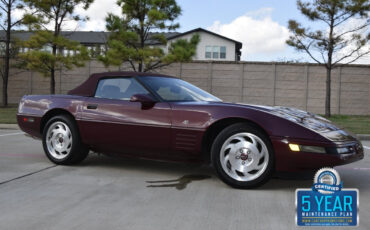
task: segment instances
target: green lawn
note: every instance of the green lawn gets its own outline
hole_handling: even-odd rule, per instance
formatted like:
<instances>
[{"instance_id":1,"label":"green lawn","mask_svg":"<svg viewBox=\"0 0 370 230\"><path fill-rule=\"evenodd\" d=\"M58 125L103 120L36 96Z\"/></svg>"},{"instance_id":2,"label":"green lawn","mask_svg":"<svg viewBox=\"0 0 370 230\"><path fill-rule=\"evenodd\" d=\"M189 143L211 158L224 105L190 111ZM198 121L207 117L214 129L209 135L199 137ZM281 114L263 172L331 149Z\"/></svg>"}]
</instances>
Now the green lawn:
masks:
<instances>
[{"instance_id":1,"label":"green lawn","mask_svg":"<svg viewBox=\"0 0 370 230\"><path fill-rule=\"evenodd\" d=\"M2 107L0 107L0 124L13 124L17 123L16 118L17 106L10 106L6 108Z\"/></svg>"},{"instance_id":2,"label":"green lawn","mask_svg":"<svg viewBox=\"0 0 370 230\"><path fill-rule=\"evenodd\" d=\"M328 119L330 120L341 127L346 129L356 134L370 134L370 116L361 116L337 115L334 115ZM18 106L14 105L7 108L0 107L0 123L7 124L15 124L16 122L16 117L17 107Z\"/></svg>"},{"instance_id":3,"label":"green lawn","mask_svg":"<svg viewBox=\"0 0 370 230\"><path fill-rule=\"evenodd\" d=\"M344 115L334 115L329 118L329 119L340 127L344 128L356 134L370 134L370 116Z\"/></svg>"}]
</instances>

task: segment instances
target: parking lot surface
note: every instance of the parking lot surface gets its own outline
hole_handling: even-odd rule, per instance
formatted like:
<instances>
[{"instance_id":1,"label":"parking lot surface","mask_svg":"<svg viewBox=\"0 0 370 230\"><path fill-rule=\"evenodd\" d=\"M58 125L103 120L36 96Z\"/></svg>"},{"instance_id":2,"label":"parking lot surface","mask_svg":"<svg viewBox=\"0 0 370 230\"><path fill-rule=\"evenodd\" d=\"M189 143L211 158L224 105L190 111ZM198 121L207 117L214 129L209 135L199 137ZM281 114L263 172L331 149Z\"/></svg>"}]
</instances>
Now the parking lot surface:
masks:
<instances>
[{"instance_id":1,"label":"parking lot surface","mask_svg":"<svg viewBox=\"0 0 370 230\"><path fill-rule=\"evenodd\" d=\"M79 166L57 166L48 161L43 152L41 142L25 136L18 130L0 130L0 229L107 229L150 230L157 229L161 230L198 229L206 230L223 229L307 229L295 226L295 189L300 188L310 188L312 184L312 175L294 174L276 176L262 187L252 190L239 190L231 188L220 181L210 167L191 164L178 164L127 159L120 159L92 154ZM362 143L367 147L364 160L336 168L339 172L345 188L358 188L360 192L360 224L358 229L370 229L370 140Z\"/></svg>"}]
</instances>

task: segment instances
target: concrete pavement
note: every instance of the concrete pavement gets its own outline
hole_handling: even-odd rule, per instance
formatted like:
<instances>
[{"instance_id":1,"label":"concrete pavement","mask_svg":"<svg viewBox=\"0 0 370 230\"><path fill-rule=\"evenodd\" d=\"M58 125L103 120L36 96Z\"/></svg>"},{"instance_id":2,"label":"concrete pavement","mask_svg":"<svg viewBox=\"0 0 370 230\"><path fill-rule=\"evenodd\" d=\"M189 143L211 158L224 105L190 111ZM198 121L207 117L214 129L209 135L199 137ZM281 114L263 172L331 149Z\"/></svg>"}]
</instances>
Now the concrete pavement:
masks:
<instances>
[{"instance_id":1,"label":"concrete pavement","mask_svg":"<svg viewBox=\"0 0 370 230\"><path fill-rule=\"evenodd\" d=\"M48 161L43 152L41 142L25 136L17 130L0 130L0 229L136 229L140 230L206 229L296 229L294 198L296 188L308 188L312 186L312 179L288 178L274 178L262 187L254 190L238 190L228 187L218 179L211 168L197 165L175 164L138 160L118 159L95 155L90 156L78 167L56 166ZM370 229L370 159L370 140L362 143L367 146L365 160L337 168L346 188L358 188L360 192L360 229ZM180 179L173 182L159 182L157 181Z\"/></svg>"}]
</instances>

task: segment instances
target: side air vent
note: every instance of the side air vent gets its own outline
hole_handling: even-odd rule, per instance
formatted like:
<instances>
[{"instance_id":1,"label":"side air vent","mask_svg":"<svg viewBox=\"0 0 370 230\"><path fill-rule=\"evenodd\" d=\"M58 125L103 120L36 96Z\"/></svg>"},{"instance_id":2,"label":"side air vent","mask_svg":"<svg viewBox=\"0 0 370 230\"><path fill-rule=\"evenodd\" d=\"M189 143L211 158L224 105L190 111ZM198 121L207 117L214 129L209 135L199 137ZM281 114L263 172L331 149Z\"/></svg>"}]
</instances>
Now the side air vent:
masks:
<instances>
[{"instance_id":1,"label":"side air vent","mask_svg":"<svg viewBox=\"0 0 370 230\"><path fill-rule=\"evenodd\" d=\"M195 148L197 140L197 135L191 134L177 133L175 136L175 148L178 150L192 151Z\"/></svg>"}]
</instances>

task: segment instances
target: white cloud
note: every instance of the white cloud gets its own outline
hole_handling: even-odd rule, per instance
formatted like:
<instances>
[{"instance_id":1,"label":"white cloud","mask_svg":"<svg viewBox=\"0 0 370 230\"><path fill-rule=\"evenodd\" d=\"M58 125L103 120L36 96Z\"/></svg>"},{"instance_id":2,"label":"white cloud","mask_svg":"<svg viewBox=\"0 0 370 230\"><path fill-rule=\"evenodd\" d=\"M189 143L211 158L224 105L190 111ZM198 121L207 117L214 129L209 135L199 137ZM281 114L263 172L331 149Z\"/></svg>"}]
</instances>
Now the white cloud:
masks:
<instances>
[{"instance_id":1,"label":"white cloud","mask_svg":"<svg viewBox=\"0 0 370 230\"><path fill-rule=\"evenodd\" d=\"M341 34L347 31L350 31L360 27L362 25L366 24L367 20L368 19L351 18L341 26L338 27L335 31L336 34ZM354 50L356 49L356 45L353 40L345 47L337 53L334 57L334 61L335 61L349 54ZM362 54L370 51L370 44L369 42L359 50L360 51L355 53L350 57L345 59L340 63L346 63L351 61L355 59L360 54ZM370 54L366 54L368 55L363 56L353 63L356 64L369 64L370 62ZM355 34L359 34L363 36L361 37L366 37L366 35L370 32L370 28L368 27L363 28L363 29L356 31ZM354 33L348 33L344 36L343 37L347 40L351 40L352 36Z\"/></svg>"},{"instance_id":2,"label":"white cloud","mask_svg":"<svg viewBox=\"0 0 370 230\"><path fill-rule=\"evenodd\" d=\"M88 17L90 20L83 22L77 22L73 20L66 20L63 24L63 30L76 31L74 30L87 31L104 31L106 23L105 24L105 19L108 13L113 13L117 15L121 15L121 8L116 4L116 0L95 0L90 6L87 10L84 10L82 6L76 6L74 13L77 15L84 17ZM24 12L31 11L27 6L25 9L16 9L13 13L14 19L19 19L23 16ZM53 24L51 23L45 27L49 29L53 29ZM25 27L21 27L22 29L26 29Z\"/></svg>"},{"instance_id":3,"label":"white cloud","mask_svg":"<svg viewBox=\"0 0 370 230\"><path fill-rule=\"evenodd\" d=\"M116 0L95 0L86 11L80 6L75 8L75 13L78 15L86 17L86 16L90 18L90 20L86 22L76 24L78 23L71 21L65 23L65 29L73 30L92 31L101 31L105 30L105 19L108 13L113 13L119 15L121 14L121 8L116 4Z\"/></svg>"},{"instance_id":4,"label":"white cloud","mask_svg":"<svg viewBox=\"0 0 370 230\"><path fill-rule=\"evenodd\" d=\"M248 59L254 54L263 55L267 55L285 51L288 47L285 43L289 36L289 32L287 28L272 20L271 16L272 8L263 8L256 11L246 13L245 15L238 17L231 22L223 24L217 20L211 26L206 29L222 35L243 42L242 55L242 60Z\"/></svg>"},{"instance_id":5,"label":"white cloud","mask_svg":"<svg viewBox=\"0 0 370 230\"><path fill-rule=\"evenodd\" d=\"M12 16L12 21L16 21L22 18L24 13L27 12L25 11L30 9L27 8L25 9L16 9L11 13L13 13Z\"/></svg>"}]
</instances>

